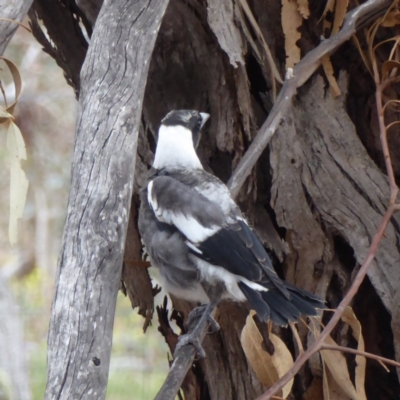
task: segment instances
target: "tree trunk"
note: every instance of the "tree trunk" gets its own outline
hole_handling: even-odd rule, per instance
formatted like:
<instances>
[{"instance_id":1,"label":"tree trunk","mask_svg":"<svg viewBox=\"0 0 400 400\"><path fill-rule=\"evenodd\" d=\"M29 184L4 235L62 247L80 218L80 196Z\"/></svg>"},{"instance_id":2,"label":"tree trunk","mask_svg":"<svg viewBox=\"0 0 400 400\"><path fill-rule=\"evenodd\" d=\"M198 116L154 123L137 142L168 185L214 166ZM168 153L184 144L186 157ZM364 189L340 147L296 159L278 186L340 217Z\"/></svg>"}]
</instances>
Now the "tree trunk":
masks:
<instances>
[{"instance_id":1,"label":"tree trunk","mask_svg":"<svg viewBox=\"0 0 400 400\"><path fill-rule=\"evenodd\" d=\"M167 2L161 1L133 1L115 0L108 3L101 9L81 73L80 92L80 108L78 120L68 209L58 270L55 298L52 310L48 343L48 379L45 399L104 399L106 393L116 298L120 282L122 259L132 194L137 137L140 123L142 102L150 57Z\"/></svg>"},{"instance_id":2,"label":"tree trunk","mask_svg":"<svg viewBox=\"0 0 400 400\"><path fill-rule=\"evenodd\" d=\"M278 273L289 281L326 299L329 308L335 308L347 290L358 267L364 258L388 201L389 188L379 144L374 99L374 85L353 43L346 43L332 58L342 95L334 100L320 74L315 74L298 93L278 130L237 196L239 203L273 258ZM121 167L135 148L125 142L126 127L119 125L107 141L112 126L101 121L106 114L110 122L117 108L112 101L128 96L116 83L107 91L99 79L107 64L113 72L125 49L121 41L115 43L106 28L116 20L105 15L119 12L118 2L103 5L96 22L97 9L102 4L80 0L81 12L71 8L71 15L79 15L91 27L96 23L82 76L81 112L75 153L72 188L49 342L51 359L48 395L71 394L74 373L81 372L80 394L97 391L96 380L104 391L109 352L100 350L111 337L111 323L125 233L114 234L116 227L125 230L132 173L124 172L109 194L103 187L116 176L108 167L111 154L98 156L97 151L105 143L122 148L117 161ZM200 144L199 155L205 167L227 182L273 106L275 86L266 45L282 77L285 71L285 43L281 25L281 1L209 0L171 0L160 29L151 60L143 103L143 125L139 132L134 192L138 193L152 159L160 120L169 110L183 108L211 112L211 122ZM264 390L246 360L239 339L248 310L246 305L223 303L219 308L220 332L207 336L204 342L207 358L196 363L182 386L187 399L253 399ZM400 357L400 314L397 309L400 285L398 233L400 219L395 215L386 233L374 265L352 305L361 324L367 351L391 358ZM134 196L125 256L123 279L132 302L149 321L152 313L152 290L146 270L135 264L140 255L140 243L136 225L138 203ZM399 382L394 368L388 374L371 361L367 368L366 390L369 398L392 399L399 393ZM310 17L302 23L300 44L303 55L318 45L323 31L319 21L326 3L310 1ZM299 400L322 370L316 358L298 375L292 395ZM64 58L54 51L70 82L79 93L79 62L63 67ZM177 343L163 308L159 310L160 328L171 348ZM173 298L174 315L179 325L193 305ZM400 174L398 147L399 131L393 131L390 141L396 176ZM136 54L143 42L129 37L130 50L124 55L141 67ZM351 334L339 325L333 335L342 345L351 344ZM118 198L115 188L127 185L122 198L100 225L98 219ZM274 328L296 356L291 333L286 329ZM45 7L39 8L48 0L35 0L33 17L51 12ZM134 114L130 127L138 129L140 107L121 110ZM99 287L108 288L108 300L98 308ZM147 70L130 77L142 90ZM128 23L123 18L116 27L125 36ZM155 22L146 35L150 44L157 26ZM308 329L300 326L300 336L306 345ZM109 307L108 319L99 320L100 313ZM66 41L66 36L51 37L54 43ZM101 360L101 367L93 366L94 357ZM88 338L94 341L94 347L88 348ZM37 28L35 36L45 43ZM109 242L115 247L108 255ZM108 97L98 103L101 94ZM91 319L96 316L97 329ZM70 369L56 363L65 362Z\"/></svg>"}]
</instances>

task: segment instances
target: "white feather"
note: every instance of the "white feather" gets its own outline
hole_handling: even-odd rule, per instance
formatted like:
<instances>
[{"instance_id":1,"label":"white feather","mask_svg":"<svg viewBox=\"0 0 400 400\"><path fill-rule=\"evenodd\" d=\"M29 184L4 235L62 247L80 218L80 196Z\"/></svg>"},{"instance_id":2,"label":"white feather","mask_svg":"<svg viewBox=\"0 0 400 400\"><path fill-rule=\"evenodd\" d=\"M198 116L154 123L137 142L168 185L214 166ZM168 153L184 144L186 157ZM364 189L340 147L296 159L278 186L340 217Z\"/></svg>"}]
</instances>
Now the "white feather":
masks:
<instances>
[{"instance_id":1,"label":"white feather","mask_svg":"<svg viewBox=\"0 0 400 400\"><path fill-rule=\"evenodd\" d=\"M172 169L177 168L198 169L202 169L201 163L195 151L193 144L192 132L188 129L182 126L168 126L160 125L157 147L153 167L157 169L167 168Z\"/></svg>"},{"instance_id":2,"label":"white feather","mask_svg":"<svg viewBox=\"0 0 400 400\"><path fill-rule=\"evenodd\" d=\"M153 185L153 181L151 181L148 186L148 201L156 216L159 221L175 226L191 243L200 243L220 230L222 227L214 225L208 228L203 226L199 221L189 215L186 216L181 213L163 209L158 206L157 198L152 194Z\"/></svg>"},{"instance_id":3,"label":"white feather","mask_svg":"<svg viewBox=\"0 0 400 400\"><path fill-rule=\"evenodd\" d=\"M185 241L186 245L194 251L199 254L203 254L203 252L190 242L189 241Z\"/></svg>"},{"instance_id":4,"label":"white feather","mask_svg":"<svg viewBox=\"0 0 400 400\"><path fill-rule=\"evenodd\" d=\"M161 275L160 279L162 287L168 292L172 294L178 298L183 299L188 301L199 302L203 304L209 303L210 301L208 297L200 283L201 282L196 282L194 287L186 288L176 286L171 284L165 279Z\"/></svg>"},{"instance_id":5,"label":"white feather","mask_svg":"<svg viewBox=\"0 0 400 400\"><path fill-rule=\"evenodd\" d=\"M210 283L218 281L222 281L225 285L229 296L224 296L224 298L229 298L236 301L245 301L246 299L244 295L240 289L237 284L241 281L251 288L258 291L268 291L268 289L259 284L252 282L245 278L241 276L231 273L222 267L213 265L193 255L190 255L191 259L195 262L197 267L199 270L201 278L202 279Z\"/></svg>"}]
</instances>

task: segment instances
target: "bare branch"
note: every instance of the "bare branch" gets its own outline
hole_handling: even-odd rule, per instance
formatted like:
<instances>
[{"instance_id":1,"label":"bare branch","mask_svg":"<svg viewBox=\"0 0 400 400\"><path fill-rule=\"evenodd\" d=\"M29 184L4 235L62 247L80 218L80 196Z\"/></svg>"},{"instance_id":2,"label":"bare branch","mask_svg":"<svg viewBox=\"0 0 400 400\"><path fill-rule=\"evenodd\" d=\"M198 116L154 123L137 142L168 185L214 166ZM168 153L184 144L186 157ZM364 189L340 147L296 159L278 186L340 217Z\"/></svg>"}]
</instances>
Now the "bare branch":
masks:
<instances>
[{"instance_id":1,"label":"bare branch","mask_svg":"<svg viewBox=\"0 0 400 400\"><path fill-rule=\"evenodd\" d=\"M163 385L154 400L173 400L179 390L186 375L193 363L196 351L192 345L188 344L188 345L183 346L176 352L173 363L165 380ZM207 332L209 324L207 320L204 320L200 328L201 332L201 341L203 340Z\"/></svg>"},{"instance_id":2,"label":"bare branch","mask_svg":"<svg viewBox=\"0 0 400 400\"><path fill-rule=\"evenodd\" d=\"M323 41L315 49L311 51L295 66L292 77L286 79L275 104L243 158L242 158L228 183L232 196L236 197L241 187L277 129L282 119L285 115L298 88L303 85L319 66L321 58L325 55L333 53L339 46L352 37L359 27L364 24L371 18L376 18L376 16L382 14L391 4L393 0L369 0L347 14L342 29L335 35L330 38Z\"/></svg>"},{"instance_id":3,"label":"bare branch","mask_svg":"<svg viewBox=\"0 0 400 400\"><path fill-rule=\"evenodd\" d=\"M361 351L359 350L346 347L337 345L333 345L323 344L322 343L321 350L331 350L344 352L352 354L359 355L390 365L400 368L400 363L399 363L394 360L393 360L386 358L367 352Z\"/></svg>"},{"instance_id":4,"label":"bare branch","mask_svg":"<svg viewBox=\"0 0 400 400\"><path fill-rule=\"evenodd\" d=\"M4 0L0 0L1 19L0 20L0 30L1 34L0 39L0 55L3 54L9 42L16 30L28 11L32 3L32 0L22 0L14 1Z\"/></svg>"},{"instance_id":5,"label":"bare branch","mask_svg":"<svg viewBox=\"0 0 400 400\"><path fill-rule=\"evenodd\" d=\"M312 346L299 356L290 370L257 400L265 400L270 399L273 395L295 376L302 366L312 355L326 346L324 341L332 331L340 319L345 309L350 303L356 294L368 271L375 257L380 242L384 236L386 228L395 212L399 210L399 204L396 204L397 195L399 190L395 181L387 138L387 131L384 120L384 109L382 101L382 94L384 89L387 85L387 80L381 81L376 59L372 51L370 55L372 62L373 69L376 86L376 103L380 132L380 139L387 170L388 178L390 186L390 197L389 204L378 229L373 238L369 251L348 292L341 302L328 323ZM370 49L373 48L373 42L378 24L372 27L372 33L369 38L369 43Z\"/></svg>"}]
</instances>

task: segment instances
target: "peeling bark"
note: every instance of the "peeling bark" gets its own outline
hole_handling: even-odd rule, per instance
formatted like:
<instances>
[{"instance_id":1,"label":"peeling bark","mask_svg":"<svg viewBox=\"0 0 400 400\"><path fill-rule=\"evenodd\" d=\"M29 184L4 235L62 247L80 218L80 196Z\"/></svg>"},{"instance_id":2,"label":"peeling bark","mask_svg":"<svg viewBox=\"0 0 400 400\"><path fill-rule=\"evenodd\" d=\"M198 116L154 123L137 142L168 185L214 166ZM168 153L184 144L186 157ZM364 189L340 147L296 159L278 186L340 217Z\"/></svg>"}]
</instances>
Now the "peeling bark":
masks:
<instances>
[{"instance_id":1,"label":"peeling bark","mask_svg":"<svg viewBox=\"0 0 400 400\"><path fill-rule=\"evenodd\" d=\"M170 109L189 108L210 112L212 118L200 144L199 155L206 168L227 182L251 143L259 149L253 155L258 162L241 189L235 184L234 192L243 210L273 258L278 273L288 280L327 299L328 307L335 307L346 291L359 264L364 258L373 235L387 204L389 191L378 144L373 101L374 87L354 47L346 42L333 58L336 71L347 70L349 75L341 74L340 82L343 96L333 100L319 75L304 83L319 64L318 56L309 52L320 44L321 29L317 22L323 10L322 2L311 2L311 17L303 23L299 45L309 60L298 86L304 84L291 104L290 98L285 104L289 109L271 142L267 151L254 136L267 117L273 118L273 82L265 48L266 44L281 76L285 73L284 38L280 22L281 1L232 1L171 0L158 34L150 64L140 124L138 108L124 109L136 117L129 124L139 131L134 190L137 194L145 180L146 171L151 164L160 120ZM113 48L111 37L102 36L106 11L110 13L116 2L105 4L97 21L95 15L102 2L78 0L81 13L73 7L67 9L65 25L73 18L86 18L86 31L90 31L96 23L82 78L81 102L82 106L76 149L73 184L67 224L70 235L65 236L59 281L60 288L67 283L88 301L87 272L99 271L98 279L111 270L106 282L90 281L91 291L97 296L99 286L105 285L113 293L117 286L124 234L119 233L109 242L107 226L90 226L89 217L109 210L108 223L123 217L122 227L129 222L122 210L128 210L131 199L130 186L124 193L124 205L119 204L113 191L108 198L100 186L88 185L89 168L94 167L104 185L111 176L106 167L111 159L99 157L97 152L100 147L89 142L92 136L107 144L107 130L103 129L104 116L116 112L114 104L134 83L109 87L110 92L95 86L101 81L89 73L107 66L118 74L124 62L113 61L124 48ZM208 357L195 363L182 388L187 399L253 399L264 391L248 364L238 340L248 311L247 305L222 303L217 317L222 329L216 334L207 336L203 344ZM399 219L396 215L392 221L360 296L355 298L353 306L361 320L367 350L400 360L400 314L396 306L400 300L399 246L398 241ZM75 345L78 333L88 327L87 315L77 313L73 306L73 290L65 291L59 288L56 297L50 342L53 349L61 348L50 357L64 359L62 340ZM122 278L132 303L146 317L151 316L153 291L146 269L125 263ZM62 52L70 33L75 44L83 34L67 30L56 32L54 37L61 43L52 53L79 95L79 74L86 49L79 49L79 55ZM301 373L294 386L293 398L301 398L315 376L317 382L322 371L316 356ZM140 244L135 225L136 207L131 209L124 260L140 261ZM71 375L79 370L104 340L88 328L95 344L88 353L87 347L78 349L83 358L72 364L63 384L66 391L72 385ZM400 387L392 369L385 387L367 387L368 395L384 400L394 398ZM172 351L177 341L161 309L159 316L161 328ZM194 305L173 298L173 308L178 319L185 317ZM82 213L90 236L80 237L72 206ZM126 142L116 134L128 128L121 123L110 137L127 158ZM102 100L99 107L88 104L90 91L106 96L109 102ZM284 329L275 329L296 354L290 332ZM98 193L99 201L93 211L79 208ZM105 386L107 358L105 354L104 368L95 377L101 388ZM135 58L134 48L140 43L130 32L128 57ZM339 328L333 333L345 345L351 341L350 335ZM42 6L42 19L47 27L55 24L49 20L52 11ZM143 89L144 79L130 69L131 79ZM365 19L358 20L352 13L350 35ZM70 320L60 314L63 300L70 308ZM130 27L118 24L112 27L124 36ZM126 184L132 175L122 173L116 185ZM105 254L110 242L118 248L118 254ZM66 334L56 340L58 320ZM49 387L60 385L51 370ZM306 328L300 328L300 335L304 343L308 341ZM390 142L392 155L397 156L395 137ZM92 47L101 36L105 38L103 47ZM243 8L247 3L254 18L252 22ZM86 375L92 377L94 367L90 362ZM368 363L367 376L373 376L374 368ZM90 311L94 317L97 311L92 299ZM74 267L66 261L71 254L74 258ZM378 3L383 10L389 1L382 0ZM113 301L103 305L113 312ZM365 296L377 300L369 303L362 300ZM82 263L78 256L82 251L86 255ZM35 29L34 34L41 41L41 33ZM395 171L398 176L398 160L395 159ZM371 321L382 324L378 330ZM105 271L100 266L102 258L105 262ZM294 95L296 87L285 93ZM116 204L111 212L108 203ZM39 5L47 0L34 0Z\"/></svg>"},{"instance_id":2,"label":"peeling bark","mask_svg":"<svg viewBox=\"0 0 400 400\"><path fill-rule=\"evenodd\" d=\"M116 0L107 3L101 10L81 74L80 108L77 128L70 195L57 278L55 298L53 305L48 343L48 378L45 399L104 399L106 393L116 298L120 280L122 261L132 193L137 139L148 67L155 40L167 3L163 1L141 1L135 2Z\"/></svg>"}]
</instances>

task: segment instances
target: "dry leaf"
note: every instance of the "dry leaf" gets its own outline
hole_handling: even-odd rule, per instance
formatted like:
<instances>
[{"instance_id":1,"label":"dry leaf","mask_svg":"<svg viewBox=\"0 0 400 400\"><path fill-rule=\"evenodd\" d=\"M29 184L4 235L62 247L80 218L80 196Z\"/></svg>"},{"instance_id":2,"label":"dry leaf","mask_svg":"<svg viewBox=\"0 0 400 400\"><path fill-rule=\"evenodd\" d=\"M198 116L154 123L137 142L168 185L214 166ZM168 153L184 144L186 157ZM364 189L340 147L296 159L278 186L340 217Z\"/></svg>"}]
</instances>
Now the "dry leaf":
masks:
<instances>
[{"instance_id":1,"label":"dry leaf","mask_svg":"<svg viewBox=\"0 0 400 400\"><path fill-rule=\"evenodd\" d=\"M337 382L333 375L327 367L323 361L324 370L323 377L323 399L326 400L357 400L348 396L343 389Z\"/></svg>"},{"instance_id":2,"label":"dry leaf","mask_svg":"<svg viewBox=\"0 0 400 400\"><path fill-rule=\"evenodd\" d=\"M283 31L285 35L285 49L287 58L286 59L286 69L293 68L296 63L300 61L300 48L296 44L297 40L299 40L301 36L300 32L298 30L302 23L302 18L300 13L297 7L297 3L293 0L282 0L282 13L281 18Z\"/></svg>"},{"instance_id":3,"label":"dry leaf","mask_svg":"<svg viewBox=\"0 0 400 400\"><path fill-rule=\"evenodd\" d=\"M300 13L304 19L308 19L308 18L310 14L308 0L297 0L298 5L298 9Z\"/></svg>"},{"instance_id":4,"label":"dry leaf","mask_svg":"<svg viewBox=\"0 0 400 400\"><path fill-rule=\"evenodd\" d=\"M397 25L400 24L400 11L393 11L387 14L387 15L381 23L381 26L384 27L392 27Z\"/></svg>"},{"instance_id":5,"label":"dry leaf","mask_svg":"<svg viewBox=\"0 0 400 400\"><path fill-rule=\"evenodd\" d=\"M323 19L323 32L325 35L325 31L330 29L332 25L332 23L328 20L325 18L328 12L332 12L334 10L335 0L328 0L323 13L320 20Z\"/></svg>"},{"instance_id":6,"label":"dry leaf","mask_svg":"<svg viewBox=\"0 0 400 400\"><path fill-rule=\"evenodd\" d=\"M342 24L343 24L344 18L346 14L349 2L349 0L336 0L335 13L335 14L332 31L331 35L332 35L336 34L339 30Z\"/></svg>"},{"instance_id":7,"label":"dry leaf","mask_svg":"<svg viewBox=\"0 0 400 400\"><path fill-rule=\"evenodd\" d=\"M321 62L326 76L328 80L330 87L330 91L333 98L335 98L341 95L341 91L334 76L334 72L333 67L331 63L330 58L327 54L321 58Z\"/></svg>"},{"instance_id":8,"label":"dry leaf","mask_svg":"<svg viewBox=\"0 0 400 400\"><path fill-rule=\"evenodd\" d=\"M293 359L291 354L282 340L277 336L270 332L269 337L274 346L276 352L271 356L265 351L262 346L263 339L253 319L255 312L251 310L241 334L241 343L245 354L248 361L261 383L267 387L271 386L293 366ZM277 392L277 395L285 399L290 393L293 383L293 379L285 385L282 390Z\"/></svg>"},{"instance_id":9,"label":"dry leaf","mask_svg":"<svg viewBox=\"0 0 400 400\"><path fill-rule=\"evenodd\" d=\"M28 186L28 181L25 174L21 166L21 161L26 159L26 150L24 141L21 133L17 125L13 122L13 118L12 114L20 96L22 87L22 80L18 69L14 63L4 57L0 56L9 69L13 78L15 89L15 98L13 102L5 108L0 106L0 124L4 124L4 126L7 131L7 147L9 152L10 162L10 205L9 228L9 239L12 246L17 243L18 221L22 216L25 204Z\"/></svg>"},{"instance_id":10,"label":"dry leaf","mask_svg":"<svg viewBox=\"0 0 400 400\"><path fill-rule=\"evenodd\" d=\"M321 350L320 353L323 360L324 365L324 396L325 400L328 400L325 396L325 385L331 383L331 379L326 379L326 369L329 369L333 379L341 389L350 399L355 400L360 400L360 397L358 395L350 378L347 366L346 360L342 353L338 351L334 350ZM329 336L325 339L325 343L329 345L337 345L333 339ZM335 397L331 397L329 398L336 399ZM327 376L330 378L330 375Z\"/></svg>"},{"instance_id":11,"label":"dry leaf","mask_svg":"<svg viewBox=\"0 0 400 400\"><path fill-rule=\"evenodd\" d=\"M382 66L382 78L384 78L395 68L400 68L400 62L392 60L388 60L390 61L385 61Z\"/></svg>"},{"instance_id":12,"label":"dry leaf","mask_svg":"<svg viewBox=\"0 0 400 400\"><path fill-rule=\"evenodd\" d=\"M323 383L321 378L314 378L311 384L303 395L302 400L320 400L324 398L323 393Z\"/></svg>"},{"instance_id":13,"label":"dry leaf","mask_svg":"<svg viewBox=\"0 0 400 400\"><path fill-rule=\"evenodd\" d=\"M365 352L365 348L361 325L354 313L351 307L347 306L341 318L344 322L348 324L352 329L352 334L358 344L357 350ZM366 399L365 386L366 359L366 358L360 355L356 355L355 362L356 360L355 375L355 387L360 399Z\"/></svg>"},{"instance_id":14,"label":"dry leaf","mask_svg":"<svg viewBox=\"0 0 400 400\"><path fill-rule=\"evenodd\" d=\"M12 114L20 96L22 88L22 80L18 69L14 63L13 63L9 60L1 56L0 55L0 59L3 60L9 69L12 76L15 88L15 97L14 102L6 107L6 111L11 114ZM6 122L6 119L0 117L0 123Z\"/></svg>"},{"instance_id":15,"label":"dry leaf","mask_svg":"<svg viewBox=\"0 0 400 400\"><path fill-rule=\"evenodd\" d=\"M24 172L21 166L21 161L26 159L26 150L24 141L21 133L18 127L13 121L9 120L7 129L7 144L10 160L10 205L9 228L9 239L12 246L17 243L18 221L22 216L25 204L28 186L28 181Z\"/></svg>"},{"instance_id":16,"label":"dry leaf","mask_svg":"<svg viewBox=\"0 0 400 400\"><path fill-rule=\"evenodd\" d=\"M0 118L12 119L14 117L9 113L8 113L1 105L0 108Z\"/></svg>"}]
</instances>

